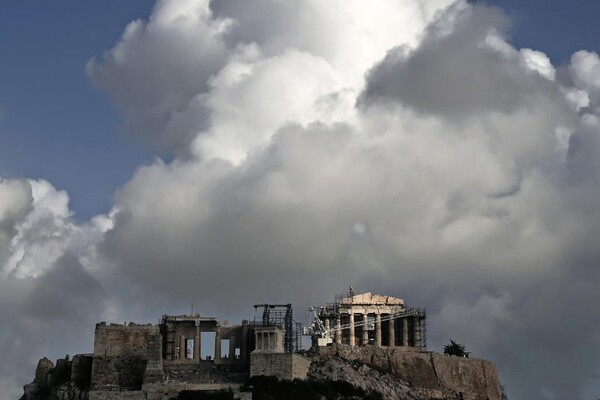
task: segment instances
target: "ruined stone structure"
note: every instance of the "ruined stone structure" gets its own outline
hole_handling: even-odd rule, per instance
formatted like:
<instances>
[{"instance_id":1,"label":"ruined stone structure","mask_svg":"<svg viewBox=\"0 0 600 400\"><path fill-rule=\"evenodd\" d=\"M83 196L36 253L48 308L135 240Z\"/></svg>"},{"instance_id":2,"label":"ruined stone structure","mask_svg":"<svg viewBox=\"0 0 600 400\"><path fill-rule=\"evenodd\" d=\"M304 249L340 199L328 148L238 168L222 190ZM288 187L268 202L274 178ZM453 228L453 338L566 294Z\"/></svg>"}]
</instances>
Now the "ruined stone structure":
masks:
<instances>
[{"instance_id":1,"label":"ruined stone structure","mask_svg":"<svg viewBox=\"0 0 600 400\"><path fill-rule=\"evenodd\" d=\"M415 399L454 399L460 397L470 400L500 400L495 366L487 361L442 356L425 350L425 312L406 307L402 299L366 293L356 295L352 293L338 298L334 304L322 307L315 314L312 331L314 347L311 352L290 351L296 341L296 331L292 324L291 305L284 305L281 318L272 315L281 305L258 305L264 309L263 320L231 325L226 321L197 314L189 315L163 316L159 324L108 324L104 322L96 324L93 354L81 355L57 361L56 365L46 359L41 360L36 371L34 382L25 386L24 400L46 400L44 393L54 393L52 399L87 400L175 400L182 391L212 392L229 389L238 399L249 399L252 395L243 388L247 380L268 376L283 380L337 381L344 380L369 392L385 393L384 398L403 399L408 392ZM290 331L295 341L285 340Z\"/></svg>"},{"instance_id":2,"label":"ruined stone structure","mask_svg":"<svg viewBox=\"0 0 600 400\"><path fill-rule=\"evenodd\" d=\"M239 389L242 383L248 379L250 329L249 322L245 320L241 325L230 326L226 321L194 314L194 315L163 316L159 325L123 324L107 324L103 322L96 325L93 361L92 366L90 400L98 400L118 398L124 390L135 399L162 399L167 395L176 397L182 390L204 390ZM213 353L202 359L202 333L214 333L214 341L203 345ZM227 343L227 348L223 348L223 343Z\"/></svg>"},{"instance_id":3,"label":"ruined stone structure","mask_svg":"<svg viewBox=\"0 0 600 400\"><path fill-rule=\"evenodd\" d=\"M255 329L255 350L251 353L250 376L273 376L279 379L285 379L289 380L298 379L305 379L311 362L309 358L296 353L285 352L284 341L285 332L281 329L277 327L261 327Z\"/></svg>"},{"instance_id":4,"label":"ruined stone structure","mask_svg":"<svg viewBox=\"0 0 600 400\"><path fill-rule=\"evenodd\" d=\"M284 353L284 338L285 334L283 330L277 327L259 327L254 329L255 335L255 349L253 353L263 352L270 353Z\"/></svg>"},{"instance_id":5,"label":"ruined stone structure","mask_svg":"<svg viewBox=\"0 0 600 400\"><path fill-rule=\"evenodd\" d=\"M340 298L334 303L319 308L317 316L322 327L315 329L314 342L319 345L326 345L334 342L338 344L346 344L350 346L364 346L369 345L394 347L399 346L409 346L422 348L426 347L425 332L425 311L406 307L403 300L389 296L375 295L368 292L356 295L352 293Z\"/></svg>"},{"instance_id":6,"label":"ruined stone structure","mask_svg":"<svg viewBox=\"0 0 600 400\"><path fill-rule=\"evenodd\" d=\"M247 320L243 321L241 325L227 326L224 322L211 317L202 317L198 314L190 316L185 315L179 316L164 316L161 325L161 330L164 340L164 359L168 361L186 362L191 363L199 362L202 349L201 337L203 332L215 332L214 349L214 357L210 358L217 364L246 363L248 359L248 346L249 324ZM226 355L222 357L222 346L224 340L229 344Z\"/></svg>"}]
</instances>

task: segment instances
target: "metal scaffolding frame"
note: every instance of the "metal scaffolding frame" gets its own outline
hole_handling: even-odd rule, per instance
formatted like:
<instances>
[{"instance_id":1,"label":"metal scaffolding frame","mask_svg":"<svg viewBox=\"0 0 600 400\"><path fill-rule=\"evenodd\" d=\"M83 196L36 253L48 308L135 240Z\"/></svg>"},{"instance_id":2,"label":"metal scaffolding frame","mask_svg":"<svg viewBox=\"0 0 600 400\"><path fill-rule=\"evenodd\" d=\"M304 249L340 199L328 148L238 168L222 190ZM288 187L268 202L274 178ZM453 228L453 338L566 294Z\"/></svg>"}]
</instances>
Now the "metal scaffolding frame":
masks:
<instances>
[{"instance_id":1,"label":"metal scaffolding frame","mask_svg":"<svg viewBox=\"0 0 600 400\"><path fill-rule=\"evenodd\" d=\"M265 327L269 327L273 326L281 329L285 332L284 341L284 348L286 352L291 353L295 352L301 349L302 342L302 338L301 334L302 330L302 324L297 322L293 318L293 308L291 303L286 304L254 304L255 311L260 308L263 310L261 319L257 322L256 312L254 319L254 325L256 326L260 325Z\"/></svg>"}]
</instances>

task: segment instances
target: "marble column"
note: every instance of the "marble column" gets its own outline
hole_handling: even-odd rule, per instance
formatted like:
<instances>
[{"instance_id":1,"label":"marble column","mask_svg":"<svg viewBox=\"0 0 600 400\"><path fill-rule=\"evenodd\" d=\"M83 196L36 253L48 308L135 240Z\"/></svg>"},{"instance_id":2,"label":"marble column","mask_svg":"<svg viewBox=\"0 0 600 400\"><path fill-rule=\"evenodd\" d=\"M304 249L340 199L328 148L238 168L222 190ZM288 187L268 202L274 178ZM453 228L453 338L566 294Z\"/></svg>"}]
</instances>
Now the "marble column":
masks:
<instances>
[{"instance_id":1,"label":"marble column","mask_svg":"<svg viewBox=\"0 0 600 400\"><path fill-rule=\"evenodd\" d=\"M389 339L388 346L391 347L395 347L395 321L394 319L390 319L389 322L389 336L388 334Z\"/></svg>"},{"instance_id":2,"label":"marble column","mask_svg":"<svg viewBox=\"0 0 600 400\"><path fill-rule=\"evenodd\" d=\"M196 330L194 340L194 348L193 359L196 360L200 360L200 356L201 352L200 350L201 344L201 339L199 321L196 326Z\"/></svg>"},{"instance_id":3,"label":"marble column","mask_svg":"<svg viewBox=\"0 0 600 400\"><path fill-rule=\"evenodd\" d=\"M401 319L402 323L402 346L407 346L409 345L408 338L408 322L407 318L403 318Z\"/></svg>"},{"instance_id":4,"label":"marble column","mask_svg":"<svg viewBox=\"0 0 600 400\"><path fill-rule=\"evenodd\" d=\"M241 347L240 352L241 350L241 359L245 361L247 360L248 354L248 334L249 328L248 321L243 319L242 324L242 336L241 341L242 339Z\"/></svg>"},{"instance_id":5,"label":"marble column","mask_svg":"<svg viewBox=\"0 0 600 400\"><path fill-rule=\"evenodd\" d=\"M341 317L338 313L336 323L336 335L335 339L337 344L341 344L342 342L341 320Z\"/></svg>"},{"instance_id":6,"label":"marble column","mask_svg":"<svg viewBox=\"0 0 600 400\"><path fill-rule=\"evenodd\" d=\"M186 350L187 352L186 345L186 340L185 335L181 335L180 337L179 352L179 359L184 360L182 359L186 359Z\"/></svg>"},{"instance_id":7,"label":"marble column","mask_svg":"<svg viewBox=\"0 0 600 400\"><path fill-rule=\"evenodd\" d=\"M421 340L421 327L420 322L418 317L413 317L413 330L414 346L417 347L422 347Z\"/></svg>"},{"instance_id":8,"label":"marble column","mask_svg":"<svg viewBox=\"0 0 600 400\"><path fill-rule=\"evenodd\" d=\"M376 347L381 347L382 343L381 321L381 314L378 312L375 317L376 318L375 325Z\"/></svg>"},{"instance_id":9,"label":"marble column","mask_svg":"<svg viewBox=\"0 0 600 400\"><path fill-rule=\"evenodd\" d=\"M221 335L220 330L221 329L217 328L215 336L215 358L214 356L215 361L221 359Z\"/></svg>"},{"instance_id":10,"label":"marble column","mask_svg":"<svg viewBox=\"0 0 600 400\"><path fill-rule=\"evenodd\" d=\"M368 328L367 324L368 320L368 314L364 313L366 314L363 314L363 330L362 345L364 346L368 345Z\"/></svg>"},{"instance_id":11,"label":"marble column","mask_svg":"<svg viewBox=\"0 0 600 400\"><path fill-rule=\"evenodd\" d=\"M231 360L235 360L235 352L236 340L235 336L230 336L229 339L229 359Z\"/></svg>"},{"instance_id":12,"label":"marble column","mask_svg":"<svg viewBox=\"0 0 600 400\"><path fill-rule=\"evenodd\" d=\"M349 345L353 347L356 345L355 334L355 328L354 324L355 324L354 314L350 311L349 318Z\"/></svg>"}]
</instances>

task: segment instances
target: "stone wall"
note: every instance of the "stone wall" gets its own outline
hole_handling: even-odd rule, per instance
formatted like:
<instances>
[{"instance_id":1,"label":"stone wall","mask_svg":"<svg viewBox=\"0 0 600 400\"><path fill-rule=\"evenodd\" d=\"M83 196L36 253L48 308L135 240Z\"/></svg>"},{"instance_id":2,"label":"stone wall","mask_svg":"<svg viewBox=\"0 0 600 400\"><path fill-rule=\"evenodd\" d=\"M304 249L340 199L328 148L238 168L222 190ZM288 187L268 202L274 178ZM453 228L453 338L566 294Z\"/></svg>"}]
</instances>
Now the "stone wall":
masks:
<instances>
[{"instance_id":1,"label":"stone wall","mask_svg":"<svg viewBox=\"0 0 600 400\"><path fill-rule=\"evenodd\" d=\"M250 367L250 376L273 376L282 379L290 380L297 379L306 379L311 360L298 354L290 353L278 353L252 352L250 358L251 358Z\"/></svg>"},{"instance_id":2,"label":"stone wall","mask_svg":"<svg viewBox=\"0 0 600 400\"><path fill-rule=\"evenodd\" d=\"M204 361L199 364L184 364L166 361L164 365L164 378L160 383L164 382L176 384L178 383L185 384L229 383L243 383L247 381L249 377L248 368L241 368L237 369L232 366L215 365L209 361ZM146 383L150 383L145 381L145 387Z\"/></svg>"},{"instance_id":3,"label":"stone wall","mask_svg":"<svg viewBox=\"0 0 600 400\"><path fill-rule=\"evenodd\" d=\"M112 391L89 391L89 400L145 400L146 398L145 394L141 391L130 391L126 392Z\"/></svg>"},{"instance_id":4,"label":"stone wall","mask_svg":"<svg viewBox=\"0 0 600 400\"><path fill-rule=\"evenodd\" d=\"M70 381L74 383L77 387L82 388L86 388L90 386L91 382L93 355L75 355L72 360Z\"/></svg>"},{"instance_id":5,"label":"stone wall","mask_svg":"<svg viewBox=\"0 0 600 400\"><path fill-rule=\"evenodd\" d=\"M71 375L71 369L72 363L67 355L64 359L57 359L54 369L50 370L48 377L48 386L59 386L70 381Z\"/></svg>"},{"instance_id":6,"label":"stone wall","mask_svg":"<svg viewBox=\"0 0 600 400\"><path fill-rule=\"evenodd\" d=\"M488 361L470 358L455 357L404 347L377 347L373 346L357 347L352 347L345 345L335 345L318 349L321 357L337 356L350 361L355 360L378 369L388 371L394 375L411 383L420 394L439 399L454 395L462 395L465 400L500 400L501 396L499 382L495 365Z\"/></svg>"},{"instance_id":7,"label":"stone wall","mask_svg":"<svg viewBox=\"0 0 600 400\"><path fill-rule=\"evenodd\" d=\"M111 357L99 356L95 356L93 361L91 383L94 388L106 387L115 388L126 388L130 390L137 390L141 389L146 368L147 362L147 358L140 356L134 355L132 356Z\"/></svg>"},{"instance_id":8,"label":"stone wall","mask_svg":"<svg viewBox=\"0 0 600 400\"><path fill-rule=\"evenodd\" d=\"M94 353L91 371L91 384L93 388L126 388L134 390L141 389L148 360L151 359L153 373L148 376L152 379L160 379L161 342L158 325L140 325L131 323L124 325L100 323L96 325L94 347Z\"/></svg>"},{"instance_id":9,"label":"stone wall","mask_svg":"<svg viewBox=\"0 0 600 400\"><path fill-rule=\"evenodd\" d=\"M153 400L176 399L181 392L202 392L206 393L222 391L232 391L234 394L234 398L244 398L244 395L240 391L242 385L233 383L222 383L200 384L185 384L179 383L177 384L169 383L157 384L149 385L146 392L146 400Z\"/></svg>"},{"instance_id":10,"label":"stone wall","mask_svg":"<svg viewBox=\"0 0 600 400\"><path fill-rule=\"evenodd\" d=\"M147 344L151 335L159 334L159 327L156 325L141 325L130 323L126 325L100 323L96 325L94 343L94 356L110 356L114 357L126 355L141 355L146 356L147 352Z\"/></svg>"},{"instance_id":11,"label":"stone wall","mask_svg":"<svg viewBox=\"0 0 600 400\"><path fill-rule=\"evenodd\" d=\"M143 378L144 384L153 383L159 383L164 381L164 376L162 356L162 338L160 334L151 334L149 338L147 346L147 363Z\"/></svg>"}]
</instances>

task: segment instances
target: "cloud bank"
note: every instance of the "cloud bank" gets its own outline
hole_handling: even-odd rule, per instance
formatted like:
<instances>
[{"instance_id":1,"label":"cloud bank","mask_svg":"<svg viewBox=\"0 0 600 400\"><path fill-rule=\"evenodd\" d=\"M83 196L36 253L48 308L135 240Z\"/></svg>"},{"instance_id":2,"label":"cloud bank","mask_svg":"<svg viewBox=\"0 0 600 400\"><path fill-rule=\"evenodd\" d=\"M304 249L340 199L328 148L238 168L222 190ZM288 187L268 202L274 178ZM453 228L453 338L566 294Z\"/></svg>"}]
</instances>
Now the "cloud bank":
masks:
<instances>
[{"instance_id":1,"label":"cloud bank","mask_svg":"<svg viewBox=\"0 0 600 400\"><path fill-rule=\"evenodd\" d=\"M599 393L600 299L596 234L600 227L598 206L600 167L600 58L596 53L577 51L568 66L553 66L546 55L533 49L517 49L510 44L510 21L500 9L459 1L386 0L366 8L361 1L247 1L158 0L148 21L131 22L114 48L87 63L86 71L97 87L108 92L122 110L127 128L174 157L139 167L132 179L115 193L113 211L80 226L71 221L67 195L43 181L7 180L0 181L1 314L10 327L1 331L0 346L20 368L0 371L0 391L8 393L31 378L35 360L45 354L89 349L95 320L150 319L195 300L202 310L234 316L248 315L253 302L294 301L297 310L326 301L349 285L405 298L409 304L428 307L430 347L438 350L452 338L466 344L474 355L495 360L511 396L518 398L588 398ZM69 337L57 333L66 327Z\"/></svg>"}]
</instances>

